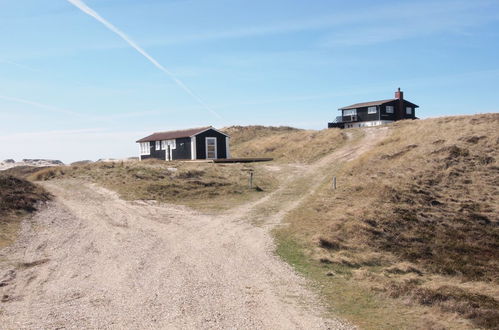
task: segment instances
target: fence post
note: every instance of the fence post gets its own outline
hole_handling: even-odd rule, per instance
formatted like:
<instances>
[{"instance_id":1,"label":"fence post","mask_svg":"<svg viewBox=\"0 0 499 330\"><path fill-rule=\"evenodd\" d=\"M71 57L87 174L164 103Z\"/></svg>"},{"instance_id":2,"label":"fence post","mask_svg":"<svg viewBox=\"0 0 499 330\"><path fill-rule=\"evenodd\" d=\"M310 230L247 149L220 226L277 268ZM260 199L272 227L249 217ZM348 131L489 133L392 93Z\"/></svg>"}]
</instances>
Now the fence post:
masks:
<instances>
[{"instance_id":1,"label":"fence post","mask_svg":"<svg viewBox=\"0 0 499 330\"><path fill-rule=\"evenodd\" d=\"M249 171L249 188L252 189L253 185L253 171Z\"/></svg>"},{"instance_id":2,"label":"fence post","mask_svg":"<svg viewBox=\"0 0 499 330\"><path fill-rule=\"evenodd\" d=\"M336 182L336 176L333 177L333 182L332 187L335 191L336 189L336 185L337 187Z\"/></svg>"}]
</instances>

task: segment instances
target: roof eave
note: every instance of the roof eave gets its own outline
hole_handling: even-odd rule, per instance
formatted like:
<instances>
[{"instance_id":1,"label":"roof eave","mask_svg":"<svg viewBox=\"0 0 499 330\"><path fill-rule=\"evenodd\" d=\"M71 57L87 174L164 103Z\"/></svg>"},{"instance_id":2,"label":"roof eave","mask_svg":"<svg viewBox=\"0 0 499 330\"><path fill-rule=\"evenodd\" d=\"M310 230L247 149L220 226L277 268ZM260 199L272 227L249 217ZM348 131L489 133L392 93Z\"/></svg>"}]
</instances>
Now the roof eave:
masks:
<instances>
[{"instance_id":1,"label":"roof eave","mask_svg":"<svg viewBox=\"0 0 499 330\"><path fill-rule=\"evenodd\" d=\"M211 129L212 130L213 130L221 134L227 136L225 137L230 137L230 136L226 134L211 126L210 127L202 131L196 133L190 136L191 138L196 136Z\"/></svg>"}]
</instances>

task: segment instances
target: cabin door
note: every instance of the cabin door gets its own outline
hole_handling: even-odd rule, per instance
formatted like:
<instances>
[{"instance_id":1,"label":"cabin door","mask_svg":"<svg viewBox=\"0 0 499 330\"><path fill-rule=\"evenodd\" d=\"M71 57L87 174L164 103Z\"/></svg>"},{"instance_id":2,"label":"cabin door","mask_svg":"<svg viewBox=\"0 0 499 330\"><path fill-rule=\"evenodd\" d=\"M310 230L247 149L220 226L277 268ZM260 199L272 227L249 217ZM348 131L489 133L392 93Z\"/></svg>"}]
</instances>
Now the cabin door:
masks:
<instances>
[{"instance_id":1,"label":"cabin door","mask_svg":"<svg viewBox=\"0 0 499 330\"><path fill-rule=\"evenodd\" d=\"M214 137L206 137L206 159L216 159L217 157L217 139Z\"/></svg>"}]
</instances>

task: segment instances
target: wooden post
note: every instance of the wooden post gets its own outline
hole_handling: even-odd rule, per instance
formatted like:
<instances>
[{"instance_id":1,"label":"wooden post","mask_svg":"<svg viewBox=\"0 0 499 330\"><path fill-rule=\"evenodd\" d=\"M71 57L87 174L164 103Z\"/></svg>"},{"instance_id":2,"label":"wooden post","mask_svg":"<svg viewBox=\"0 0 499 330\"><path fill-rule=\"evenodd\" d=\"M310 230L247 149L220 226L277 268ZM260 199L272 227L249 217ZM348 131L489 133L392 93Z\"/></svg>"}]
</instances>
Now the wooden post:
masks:
<instances>
[{"instance_id":1,"label":"wooden post","mask_svg":"<svg viewBox=\"0 0 499 330\"><path fill-rule=\"evenodd\" d=\"M249 188L252 189L253 187L253 171L249 171Z\"/></svg>"},{"instance_id":2,"label":"wooden post","mask_svg":"<svg viewBox=\"0 0 499 330\"><path fill-rule=\"evenodd\" d=\"M333 182L332 187L335 191L336 189L336 176L333 177Z\"/></svg>"}]
</instances>

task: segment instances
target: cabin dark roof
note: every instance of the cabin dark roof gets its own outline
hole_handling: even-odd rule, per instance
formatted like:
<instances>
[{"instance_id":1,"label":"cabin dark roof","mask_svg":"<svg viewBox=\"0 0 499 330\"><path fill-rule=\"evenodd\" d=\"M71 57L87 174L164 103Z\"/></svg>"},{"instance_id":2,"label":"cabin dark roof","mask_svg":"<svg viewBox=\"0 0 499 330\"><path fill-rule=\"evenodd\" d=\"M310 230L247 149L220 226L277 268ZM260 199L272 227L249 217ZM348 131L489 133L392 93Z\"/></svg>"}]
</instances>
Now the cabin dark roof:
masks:
<instances>
[{"instance_id":1,"label":"cabin dark roof","mask_svg":"<svg viewBox=\"0 0 499 330\"><path fill-rule=\"evenodd\" d=\"M206 127L194 128L182 130L159 132L154 133L135 142L141 142L145 142L165 140L175 139L180 138L191 137L205 131L209 129L214 129L212 126L208 126Z\"/></svg>"},{"instance_id":2,"label":"cabin dark roof","mask_svg":"<svg viewBox=\"0 0 499 330\"><path fill-rule=\"evenodd\" d=\"M159 132L154 133L141 139L136 141L137 143L142 142L158 141L165 140L190 137L194 136L211 129L216 131L228 137L228 135L218 130L211 126L205 126L207 127L192 128L188 129L171 131Z\"/></svg>"},{"instance_id":3,"label":"cabin dark roof","mask_svg":"<svg viewBox=\"0 0 499 330\"><path fill-rule=\"evenodd\" d=\"M343 107L337 110L344 110L361 108L366 107L374 106L378 106L391 102L399 100L396 98L392 98L394 99L390 99L375 101L367 102L354 104L349 106ZM417 108L418 106L406 100L403 101L406 102L412 105Z\"/></svg>"}]
</instances>

